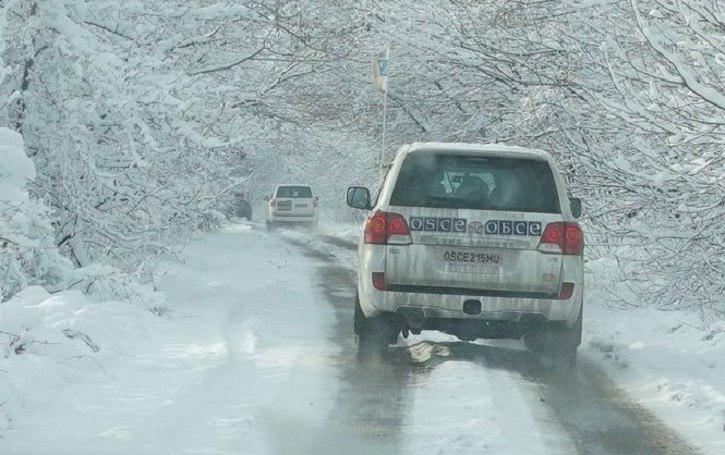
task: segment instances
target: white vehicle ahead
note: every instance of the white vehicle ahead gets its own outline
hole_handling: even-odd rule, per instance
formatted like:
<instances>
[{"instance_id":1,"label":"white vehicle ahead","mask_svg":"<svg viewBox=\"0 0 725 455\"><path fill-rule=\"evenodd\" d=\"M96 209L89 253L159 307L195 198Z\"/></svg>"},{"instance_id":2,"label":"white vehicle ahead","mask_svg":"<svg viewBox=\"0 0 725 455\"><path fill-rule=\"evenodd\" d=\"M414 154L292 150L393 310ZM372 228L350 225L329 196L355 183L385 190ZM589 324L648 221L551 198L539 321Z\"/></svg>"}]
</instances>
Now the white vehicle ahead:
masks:
<instances>
[{"instance_id":1,"label":"white vehicle ahead","mask_svg":"<svg viewBox=\"0 0 725 455\"><path fill-rule=\"evenodd\" d=\"M280 224L303 223L316 225L318 222L318 198L314 195L311 187L307 185L299 185L288 184L277 186L274 195L268 198L268 204L266 220L267 227L270 228Z\"/></svg>"},{"instance_id":2,"label":"white vehicle ahead","mask_svg":"<svg viewBox=\"0 0 725 455\"><path fill-rule=\"evenodd\" d=\"M568 197L563 180L551 155L547 152L497 144L491 145L426 143L403 146L399 151L374 202L367 188L349 187L347 195L348 206L371 210L359 242L357 263L358 289L354 326L361 352L378 351L395 342L402 329L404 336L424 330L437 330L452 334L463 340L482 338L523 338L527 347L538 353L546 352L574 364L581 339L583 290L583 231L575 220L581 214L581 200Z\"/></svg>"}]
</instances>

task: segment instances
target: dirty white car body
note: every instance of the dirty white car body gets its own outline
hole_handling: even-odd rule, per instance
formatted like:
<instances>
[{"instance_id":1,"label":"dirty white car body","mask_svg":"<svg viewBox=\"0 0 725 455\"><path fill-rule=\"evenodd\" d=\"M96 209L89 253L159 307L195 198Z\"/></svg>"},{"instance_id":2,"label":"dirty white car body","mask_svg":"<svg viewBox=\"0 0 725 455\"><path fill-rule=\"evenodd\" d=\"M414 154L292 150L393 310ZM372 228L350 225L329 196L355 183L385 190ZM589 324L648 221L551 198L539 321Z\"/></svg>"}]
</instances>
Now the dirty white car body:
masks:
<instances>
[{"instance_id":1,"label":"dirty white car body","mask_svg":"<svg viewBox=\"0 0 725 455\"><path fill-rule=\"evenodd\" d=\"M562 177L552 156L547 152L497 144L491 145L426 143L408 145L401 148L391 166L376 200L369 204L371 212L359 241L357 263L359 307L366 319L384 313L394 314L402 330L436 329L455 334L464 339L508 337L516 338L554 323L565 329L580 324L583 298L583 235L572 210ZM465 193L464 186L476 189L476 184L495 207L471 207L453 196ZM418 188L403 190L400 185L418 185L418 180L433 178L439 196L423 199ZM526 195L518 204L502 202L515 193ZM415 171L412 163L434 163ZM517 190L503 188L505 184L516 183ZM426 178L431 168L441 175ZM356 197L354 188L350 188L347 197ZM373 232L384 224L382 234ZM430 180L420 188L431 188ZM554 194L536 194L543 190Z\"/></svg>"}]
</instances>

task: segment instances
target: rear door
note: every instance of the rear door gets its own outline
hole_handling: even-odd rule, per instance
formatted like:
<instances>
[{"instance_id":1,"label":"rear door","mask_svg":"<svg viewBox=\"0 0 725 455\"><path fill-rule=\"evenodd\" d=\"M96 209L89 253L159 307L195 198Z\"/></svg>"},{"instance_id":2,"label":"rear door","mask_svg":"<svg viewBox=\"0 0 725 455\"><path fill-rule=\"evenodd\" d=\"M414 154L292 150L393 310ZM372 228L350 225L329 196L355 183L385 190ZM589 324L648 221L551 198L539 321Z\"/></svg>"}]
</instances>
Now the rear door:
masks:
<instances>
[{"instance_id":1,"label":"rear door","mask_svg":"<svg viewBox=\"0 0 725 455\"><path fill-rule=\"evenodd\" d=\"M547 162L533 159L490 157L467 154L413 152L404 160L390 200L390 211L401 214L407 219L413 243L405 246L390 246L386 248L386 280L394 289L435 293L463 293L476 291L482 294L548 296L556 293L559 285L562 263L560 255L545 254L536 249L546 223L563 220L553 175Z\"/></svg>"},{"instance_id":2,"label":"rear door","mask_svg":"<svg viewBox=\"0 0 725 455\"><path fill-rule=\"evenodd\" d=\"M278 187L275 199L277 200L277 211L279 216L304 217L308 217L313 215L314 207L314 202L311 188L308 186L291 185L287 186L282 186Z\"/></svg>"}]
</instances>

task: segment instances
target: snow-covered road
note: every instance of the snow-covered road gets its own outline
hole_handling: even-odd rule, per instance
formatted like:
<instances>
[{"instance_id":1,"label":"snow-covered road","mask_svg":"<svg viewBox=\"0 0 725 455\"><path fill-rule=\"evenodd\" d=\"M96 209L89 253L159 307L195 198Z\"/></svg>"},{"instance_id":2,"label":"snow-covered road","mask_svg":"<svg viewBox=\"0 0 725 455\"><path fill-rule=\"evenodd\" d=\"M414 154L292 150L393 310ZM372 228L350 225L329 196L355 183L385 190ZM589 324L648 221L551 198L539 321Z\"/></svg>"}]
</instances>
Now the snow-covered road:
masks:
<instances>
[{"instance_id":1,"label":"snow-covered road","mask_svg":"<svg viewBox=\"0 0 725 455\"><path fill-rule=\"evenodd\" d=\"M304 233L266 233L252 225L241 225L196 241L186 250L183 264L167 264L161 285L174 309L169 320L162 320L132 346L134 355L106 367L104 373L62 388L6 434L2 453L23 454L141 454L274 454L453 453L691 453L691 449L643 410L630 403L586 360L575 372L540 367L517 343L495 344L452 343L451 338L425 334L393 348L390 359L379 363L360 363L355 359L351 325L355 279L346 242Z\"/></svg>"}]
</instances>

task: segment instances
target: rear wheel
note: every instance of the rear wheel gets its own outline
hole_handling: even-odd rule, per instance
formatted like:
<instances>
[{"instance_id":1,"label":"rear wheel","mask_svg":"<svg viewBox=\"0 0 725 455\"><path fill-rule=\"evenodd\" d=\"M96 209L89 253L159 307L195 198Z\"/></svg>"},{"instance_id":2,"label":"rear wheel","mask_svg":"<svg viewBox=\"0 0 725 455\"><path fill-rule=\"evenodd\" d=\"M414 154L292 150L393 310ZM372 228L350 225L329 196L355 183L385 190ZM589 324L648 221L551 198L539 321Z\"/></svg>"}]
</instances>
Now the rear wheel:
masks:
<instances>
[{"instance_id":1,"label":"rear wheel","mask_svg":"<svg viewBox=\"0 0 725 455\"><path fill-rule=\"evenodd\" d=\"M273 230L273 226L274 227L272 222L268 220L267 219L265 224L266 226L266 230L269 231Z\"/></svg>"},{"instance_id":2,"label":"rear wheel","mask_svg":"<svg viewBox=\"0 0 725 455\"><path fill-rule=\"evenodd\" d=\"M365 358L372 356L382 356L390 344L395 342L400 332L400 328L394 315L390 313L384 313L368 318L363 313L359 303L359 299L356 295L354 315L354 331L356 338L358 354L360 357Z\"/></svg>"},{"instance_id":3,"label":"rear wheel","mask_svg":"<svg viewBox=\"0 0 725 455\"><path fill-rule=\"evenodd\" d=\"M581 343L583 315L583 309L580 309L578 320L571 327L557 326L544 326L531 330L524 335L524 343L527 348L534 353L541 356L551 357L553 360L568 366L575 366L577 359L577 351L578 347Z\"/></svg>"}]
</instances>

